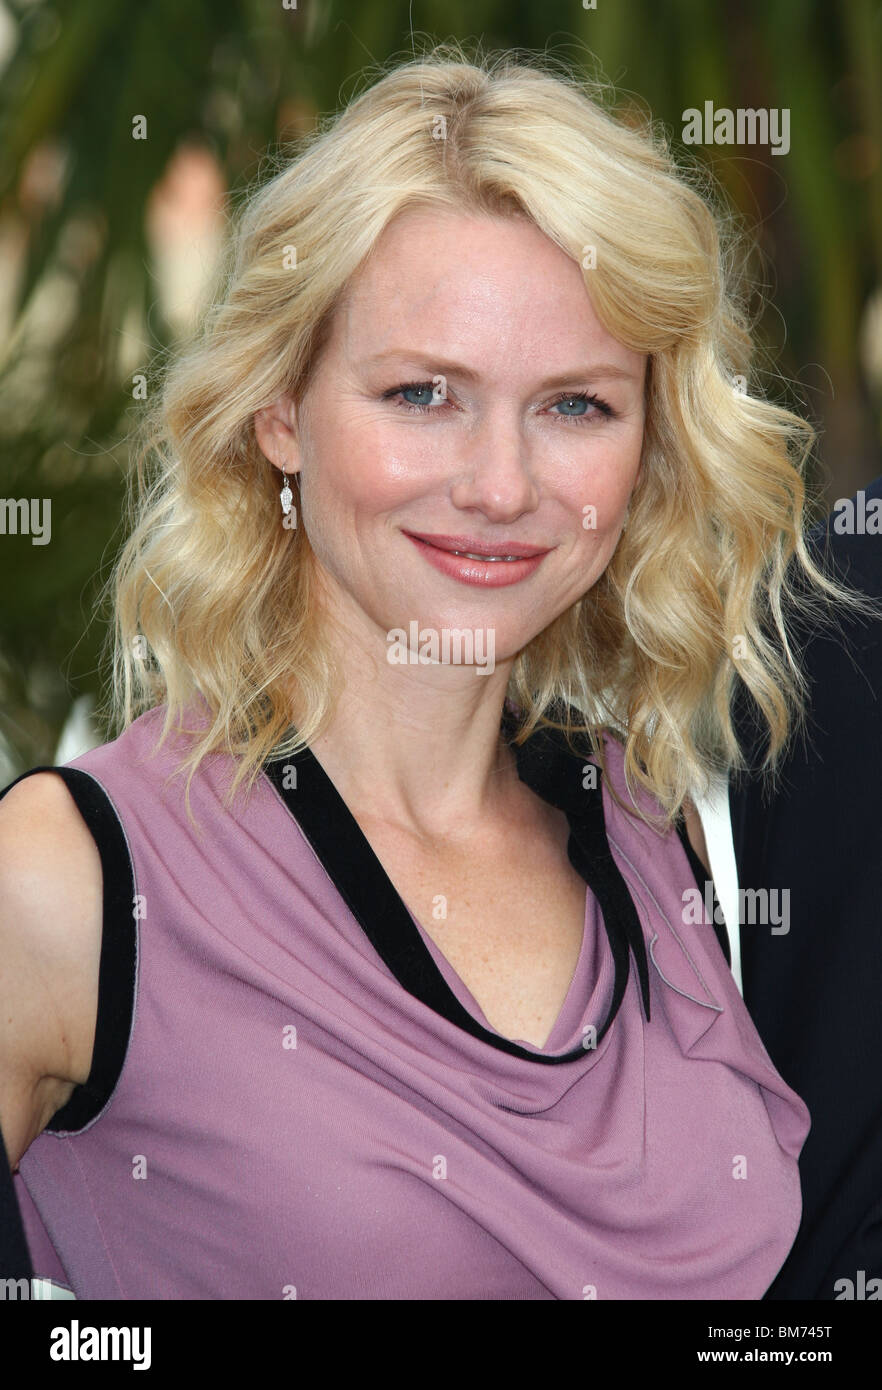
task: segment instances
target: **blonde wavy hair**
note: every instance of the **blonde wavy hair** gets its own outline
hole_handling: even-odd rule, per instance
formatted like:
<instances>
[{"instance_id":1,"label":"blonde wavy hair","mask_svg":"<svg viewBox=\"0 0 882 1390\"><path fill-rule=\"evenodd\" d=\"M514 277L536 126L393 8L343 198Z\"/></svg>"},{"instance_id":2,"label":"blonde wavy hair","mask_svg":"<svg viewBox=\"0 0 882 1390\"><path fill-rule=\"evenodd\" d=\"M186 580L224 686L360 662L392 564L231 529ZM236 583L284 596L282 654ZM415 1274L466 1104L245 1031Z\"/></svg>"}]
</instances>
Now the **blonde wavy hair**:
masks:
<instances>
[{"instance_id":1,"label":"blonde wavy hair","mask_svg":"<svg viewBox=\"0 0 882 1390\"><path fill-rule=\"evenodd\" d=\"M216 289L190 342L176 351L146 412L129 498L130 532L109 582L113 605L113 672L108 716L118 730L164 701L163 742L173 727L191 734L187 786L205 755L224 751L238 759L229 797L245 778L251 788L264 761L304 748L326 726L341 676L325 647L306 530L280 526L279 475L257 446L252 415L286 391L301 400L348 282L394 215L413 205L526 217L577 262L594 246L596 264L584 273L586 291L603 326L627 347L648 355L643 466L631 499L629 523L605 571L588 592L533 639L514 661L507 696L522 710L517 742L544 725L564 730L570 744L583 735L604 769L603 728L624 742L626 778L652 793L669 823L710 774L745 766L730 715L736 680L743 680L769 731L766 767L773 769L795 721L803 719L805 684L785 623L786 608L816 617L835 600L860 608L865 601L816 567L802 537L808 500L804 473L816 433L806 419L762 397L756 378L741 235L699 165L677 167L663 130L646 115L618 116L607 109L610 85L520 52L469 58L460 44L447 43L392 67L294 148L271 154L272 178L246 193ZM199 728L184 730L183 711L200 695L208 715ZM295 729L290 718L292 688L304 715Z\"/></svg>"}]
</instances>

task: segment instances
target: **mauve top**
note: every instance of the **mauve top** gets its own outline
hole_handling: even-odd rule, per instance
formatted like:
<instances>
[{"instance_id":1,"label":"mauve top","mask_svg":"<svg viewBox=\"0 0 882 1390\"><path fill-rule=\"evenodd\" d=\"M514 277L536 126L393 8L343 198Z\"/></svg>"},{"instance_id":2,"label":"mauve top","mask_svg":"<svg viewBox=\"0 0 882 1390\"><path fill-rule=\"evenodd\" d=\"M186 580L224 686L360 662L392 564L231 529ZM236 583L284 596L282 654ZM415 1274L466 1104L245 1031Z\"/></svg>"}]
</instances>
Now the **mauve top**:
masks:
<instances>
[{"instance_id":1,"label":"mauve top","mask_svg":"<svg viewBox=\"0 0 882 1390\"><path fill-rule=\"evenodd\" d=\"M692 924L682 896L696 881L678 829L662 835L621 810L592 759L574 754L557 734L541 730L516 751L520 778L568 815L570 859L587 883L583 947L566 999L544 1049L502 1037L404 903L312 750L265 764L250 797L222 805L234 761L221 753L203 761L190 786L195 832L183 806L183 777L166 782L185 746L181 733L154 749L164 709L144 713L120 737L59 768L102 854L104 909L97 1032L92 1072L24 1154L15 1181L36 1275L53 1278L84 1299L759 1299L793 1245L802 1212L797 1159L810 1125L807 1107L775 1071L742 1001L712 926ZM621 744L607 734L608 777L627 803Z\"/></svg>"}]
</instances>

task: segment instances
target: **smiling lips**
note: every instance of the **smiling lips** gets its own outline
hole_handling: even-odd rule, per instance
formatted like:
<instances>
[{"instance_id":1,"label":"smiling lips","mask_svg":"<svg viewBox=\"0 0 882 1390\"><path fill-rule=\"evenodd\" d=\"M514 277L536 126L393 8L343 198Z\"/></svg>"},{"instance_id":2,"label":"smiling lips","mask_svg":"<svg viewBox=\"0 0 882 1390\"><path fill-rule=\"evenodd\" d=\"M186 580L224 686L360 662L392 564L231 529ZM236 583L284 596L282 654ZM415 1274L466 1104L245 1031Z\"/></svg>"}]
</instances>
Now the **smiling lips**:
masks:
<instances>
[{"instance_id":1,"label":"smiling lips","mask_svg":"<svg viewBox=\"0 0 882 1390\"><path fill-rule=\"evenodd\" d=\"M487 587L499 587L518 582L534 572L549 550L509 541L496 544L500 554L482 545L481 541L473 537L425 534L405 532L433 566L442 572L465 583Z\"/></svg>"}]
</instances>

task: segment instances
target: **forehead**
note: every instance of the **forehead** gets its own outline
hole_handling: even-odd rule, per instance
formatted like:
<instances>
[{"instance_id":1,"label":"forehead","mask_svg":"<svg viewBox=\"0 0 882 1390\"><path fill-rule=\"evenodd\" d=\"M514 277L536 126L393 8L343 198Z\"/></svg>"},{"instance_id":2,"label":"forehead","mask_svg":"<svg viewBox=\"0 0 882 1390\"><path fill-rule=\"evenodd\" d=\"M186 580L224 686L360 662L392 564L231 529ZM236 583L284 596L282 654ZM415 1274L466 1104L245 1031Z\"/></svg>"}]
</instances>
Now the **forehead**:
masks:
<instances>
[{"instance_id":1,"label":"forehead","mask_svg":"<svg viewBox=\"0 0 882 1390\"><path fill-rule=\"evenodd\" d=\"M593 310L580 266L525 216L497 216L443 209L408 208L391 221L348 286L334 334L341 349L352 357L373 356L391 349L432 348L447 356L460 355L472 365L508 359L512 370L516 361L535 362L537 354L570 368L589 353L633 367L641 358L609 335Z\"/></svg>"}]
</instances>

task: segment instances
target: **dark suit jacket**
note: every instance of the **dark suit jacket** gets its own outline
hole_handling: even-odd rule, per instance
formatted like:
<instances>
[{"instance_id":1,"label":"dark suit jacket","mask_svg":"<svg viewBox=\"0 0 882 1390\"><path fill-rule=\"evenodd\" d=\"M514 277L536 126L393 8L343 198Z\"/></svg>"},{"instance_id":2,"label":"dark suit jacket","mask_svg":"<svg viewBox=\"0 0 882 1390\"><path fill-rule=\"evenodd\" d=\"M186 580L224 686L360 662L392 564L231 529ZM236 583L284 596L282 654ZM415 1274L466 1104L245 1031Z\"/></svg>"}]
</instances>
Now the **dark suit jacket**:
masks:
<instances>
[{"instance_id":1,"label":"dark suit jacket","mask_svg":"<svg viewBox=\"0 0 882 1390\"><path fill-rule=\"evenodd\" d=\"M808 1105L813 1124L800 1160L804 1204L802 1225L789 1257L766 1296L772 1299L834 1299L844 1297L849 1279L860 1297L861 1280L882 1275L882 864L882 620L846 618L841 636L828 629L812 632L798 624L804 668L811 681L808 734L796 740L782 763L782 785L770 798L758 776L732 778L730 803L740 887L790 890L790 931L782 935L742 920L740 930L745 1001L778 1071ZM809 534L815 556L826 555L840 578L874 597L882 597L882 535L834 533L834 514ZM736 727L752 758L763 744L752 728L751 701L741 693L736 703ZM882 498L881 477L864 490L865 501Z\"/></svg>"}]
</instances>

